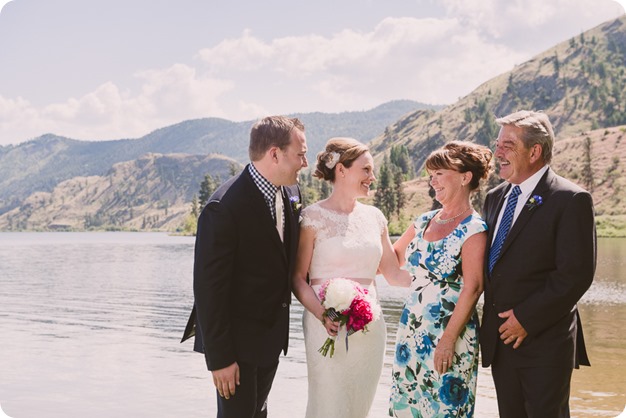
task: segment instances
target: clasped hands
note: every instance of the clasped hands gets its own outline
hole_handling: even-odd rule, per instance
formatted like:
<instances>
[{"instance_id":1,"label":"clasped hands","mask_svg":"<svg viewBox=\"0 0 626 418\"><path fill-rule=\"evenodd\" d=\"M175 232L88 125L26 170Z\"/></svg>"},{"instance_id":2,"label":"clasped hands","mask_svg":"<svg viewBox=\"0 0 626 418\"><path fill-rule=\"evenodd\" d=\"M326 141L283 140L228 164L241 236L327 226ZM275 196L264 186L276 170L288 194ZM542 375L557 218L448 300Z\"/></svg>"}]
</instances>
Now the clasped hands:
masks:
<instances>
[{"instance_id":1,"label":"clasped hands","mask_svg":"<svg viewBox=\"0 0 626 418\"><path fill-rule=\"evenodd\" d=\"M499 328L500 338L506 345L513 343L513 349L517 349L528 335L526 331L516 318L512 309L498 314L499 318L505 318L506 320Z\"/></svg>"}]
</instances>

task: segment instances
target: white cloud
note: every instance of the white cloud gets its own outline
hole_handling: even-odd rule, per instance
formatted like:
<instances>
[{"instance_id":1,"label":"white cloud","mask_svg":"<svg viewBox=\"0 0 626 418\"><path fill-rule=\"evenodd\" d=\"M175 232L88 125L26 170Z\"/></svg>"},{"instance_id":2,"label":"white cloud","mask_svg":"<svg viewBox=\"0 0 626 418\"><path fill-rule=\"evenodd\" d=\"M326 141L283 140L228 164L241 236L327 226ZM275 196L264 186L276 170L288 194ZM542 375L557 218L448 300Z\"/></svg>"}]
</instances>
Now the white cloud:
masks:
<instances>
[{"instance_id":1,"label":"white cloud","mask_svg":"<svg viewBox=\"0 0 626 418\"><path fill-rule=\"evenodd\" d=\"M493 38L517 48L538 52L533 48L545 49L576 34L571 32L573 28L578 31L590 29L589 22L594 20L598 23L616 16L616 3L607 1L573 0L512 0L508 1L492 0L441 0L449 16L456 16L464 25Z\"/></svg>"},{"instance_id":2,"label":"white cloud","mask_svg":"<svg viewBox=\"0 0 626 418\"><path fill-rule=\"evenodd\" d=\"M4 6L12 0L0 0L0 12Z\"/></svg>"},{"instance_id":3,"label":"white cloud","mask_svg":"<svg viewBox=\"0 0 626 418\"><path fill-rule=\"evenodd\" d=\"M214 47L203 49L198 52L197 57L206 63L210 72L220 72L221 69L227 68L248 71L257 69L270 58L273 53L270 46L252 36L250 30L245 30L240 38L234 39L225 39Z\"/></svg>"},{"instance_id":4,"label":"white cloud","mask_svg":"<svg viewBox=\"0 0 626 418\"><path fill-rule=\"evenodd\" d=\"M175 63L172 67L162 70L151 70L137 73L136 77L142 81L139 93L134 95L127 91L121 91L119 87L111 82L104 83L93 91L79 98L71 98L62 103L56 103L38 108L22 98L13 100L0 97L0 137L8 139L7 143L16 142L49 132L78 139L111 139L142 136L152 130L187 119L204 117L224 114L218 103L219 96L232 89L232 82L199 76L194 68ZM12 132L22 132L22 138L12 138Z\"/></svg>"},{"instance_id":5,"label":"white cloud","mask_svg":"<svg viewBox=\"0 0 626 418\"><path fill-rule=\"evenodd\" d=\"M219 115L223 113L218 103L219 97L233 87L233 81L211 78L207 75L199 75L196 69L183 64L177 64L167 69L145 71L137 74L138 77L144 80L141 95L136 99L136 103L148 105L149 113L155 115L171 115L168 117L175 119L186 117L204 117L210 114Z\"/></svg>"},{"instance_id":6,"label":"white cloud","mask_svg":"<svg viewBox=\"0 0 626 418\"><path fill-rule=\"evenodd\" d=\"M255 120L263 117L271 113L268 109L258 104L247 102L242 100L238 102L238 107L240 114L248 116L245 119Z\"/></svg>"},{"instance_id":7,"label":"white cloud","mask_svg":"<svg viewBox=\"0 0 626 418\"><path fill-rule=\"evenodd\" d=\"M358 108L358 102L373 106L388 100L399 98L409 98L434 103L451 102L489 78L507 70L522 59L522 55L484 39L474 30L468 31L455 19L386 18L370 32L358 32L345 30L328 37L316 35L279 38L266 43L246 32L237 40L227 40L210 49L201 50L198 56L210 66L212 74L269 72L273 78L283 77L300 81L319 96L308 100L331 103L331 107L319 107L318 110L336 111L338 107Z\"/></svg>"},{"instance_id":8,"label":"white cloud","mask_svg":"<svg viewBox=\"0 0 626 418\"><path fill-rule=\"evenodd\" d=\"M347 28L325 33L322 28L304 35L267 35L261 24L250 29L239 28L239 36L233 35L197 52L194 56L183 56L159 68L152 67L129 75L127 80L100 77L91 89L54 103L37 103L34 97L0 97L0 144L15 143L48 132L81 139L105 139L138 137L158 128L187 119L213 116L236 120L254 119L265 114L320 111L331 112L368 109L393 99L409 99L435 104L452 103L492 77L507 71L546 49L622 12L617 2L605 0L441 0L437 4L441 13L436 17L382 17L370 30Z\"/></svg>"}]
</instances>

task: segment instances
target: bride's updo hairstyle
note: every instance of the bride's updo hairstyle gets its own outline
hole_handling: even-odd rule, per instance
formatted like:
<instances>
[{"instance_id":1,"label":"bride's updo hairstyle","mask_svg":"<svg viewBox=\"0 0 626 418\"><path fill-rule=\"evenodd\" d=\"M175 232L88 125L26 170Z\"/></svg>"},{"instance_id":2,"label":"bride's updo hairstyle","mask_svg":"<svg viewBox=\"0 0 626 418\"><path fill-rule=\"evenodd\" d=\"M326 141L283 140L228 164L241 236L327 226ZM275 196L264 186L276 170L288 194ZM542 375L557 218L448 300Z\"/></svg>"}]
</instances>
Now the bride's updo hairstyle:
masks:
<instances>
[{"instance_id":1,"label":"bride's updo hairstyle","mask_svg":"<svg viewBox=\"0 0 626 418\"><path fill-rule=\"evenodd\" d=\"M472 176L469 185L469 190L472 191L478 189L480 180L488 177L492 170L491 162L493 155L492 151L487 147L467 141L451 141L440 148L432 152L426 160L425 165L428 170L446 169L456 171L460 173L471 172Z\"/></svg>"},{"instance_id":2,"label":"bride's updo hairstyle","mask_svg":"<svg viewBox=\"0 0 626 418\"><path fill-rule=\"evenodd\" d=\"M318 153L316 167L313 176L331 182L335 182L335 168L339 162L349 169L353 163L357 159L364 153L369 151L368 147L362 143L352 138L339 137L332 138L327 142L324 150Z\"/></svg>"}]
</instances>

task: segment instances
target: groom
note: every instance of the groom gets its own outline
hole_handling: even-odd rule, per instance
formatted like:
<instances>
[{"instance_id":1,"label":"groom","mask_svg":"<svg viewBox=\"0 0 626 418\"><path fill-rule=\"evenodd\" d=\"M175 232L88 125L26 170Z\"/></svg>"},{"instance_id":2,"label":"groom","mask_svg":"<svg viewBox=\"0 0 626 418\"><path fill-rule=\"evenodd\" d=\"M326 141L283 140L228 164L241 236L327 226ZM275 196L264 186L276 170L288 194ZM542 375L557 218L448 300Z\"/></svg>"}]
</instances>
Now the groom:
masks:
<instances>
[{"instance_id":1,"label":"groom","mask_svg":"<svg viewBox=\"0 0 626 418\"><path fill-rule=\"evenodd\" d=\"M195 249L194 276L194 290L195 304L182 341L195 334L195 351L204 352L207 367L211 372L217 392L218 418L255 418L267 416L267 400L277 367L280 351L287 352L289 324L290 284L299 236L299 211L301 198L297 180L300 170L307 165L304 126L298 119L272 115L259 121L251 128L249 154L251 161L240 174L229 180L213 194L199 217Z\"/></svg>"},{"instance_id":2,"label":"groom","mask_svg":"<svg viewBox=\"0 0 626 418\"><path fill-rule=\"evenodd\" d=\"M489 228L483 319L480 332L483 366L491 366L496 390L500 416L508 418L544 417L548 418L569 417L569 397L572 369L589 363L585 348L580 317L576 304L592 283L596 259L596 242L593 203L589 193L554 173L549 166L554 138L553 130L547 115L541 112L521 111L496 120L501 127L497 140L495 156L500 166L500 176L506 181L488 193L485 201L484 216Z\"/></svg>"}]
</instances>

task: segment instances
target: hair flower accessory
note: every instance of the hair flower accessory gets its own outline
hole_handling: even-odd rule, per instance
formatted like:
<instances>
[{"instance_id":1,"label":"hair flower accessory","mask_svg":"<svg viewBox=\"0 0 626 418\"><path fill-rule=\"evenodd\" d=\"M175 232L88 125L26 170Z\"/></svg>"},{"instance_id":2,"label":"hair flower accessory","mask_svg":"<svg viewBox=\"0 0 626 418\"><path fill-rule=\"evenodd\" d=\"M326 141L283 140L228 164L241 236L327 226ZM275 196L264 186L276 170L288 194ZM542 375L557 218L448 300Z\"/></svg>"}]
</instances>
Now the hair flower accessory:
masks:
<instances>
[{"instance_id":1,"label":"hair flower accessory","mask_svg":"<svg viewBox=\"0 0 626 418\"><path fill-rule=\"evenodd\" d=\"M332 169L335 167L340 158L340 154L334 151L329 153L329 159L325 164L327 168Z\"/></svg>"},{"instance_id":2,"label":"hair flower accessory","mask_svg":"<svg viewBox=\"0 0 626 418\"><path fill-rule=\"evenodd\" d=\"M300 209L301 209L302 205L300 202L299 196L290 196L289 198L293 211L297 213Z\"/></svg>"},{"instance_id":3,"label":"hair flower accessory","mask_svg":"<svg viewBox=\"0 0 626 418\"><path fill-rule=\"evenodd\" d=\"M542 197L538 195L534 195L529 198L525 205L529 210L533 210L534 208L539 206L542 205L543 201Z\"/></svg>"}]
</instances>

